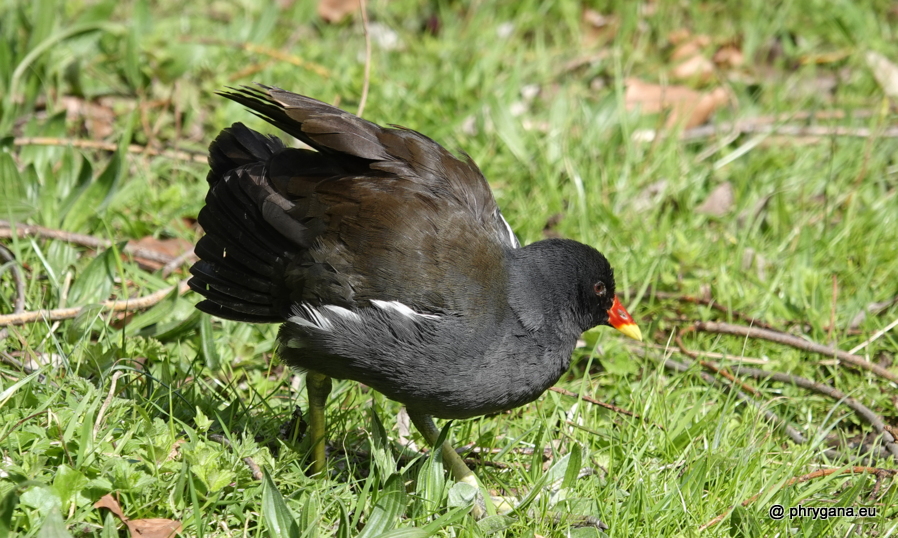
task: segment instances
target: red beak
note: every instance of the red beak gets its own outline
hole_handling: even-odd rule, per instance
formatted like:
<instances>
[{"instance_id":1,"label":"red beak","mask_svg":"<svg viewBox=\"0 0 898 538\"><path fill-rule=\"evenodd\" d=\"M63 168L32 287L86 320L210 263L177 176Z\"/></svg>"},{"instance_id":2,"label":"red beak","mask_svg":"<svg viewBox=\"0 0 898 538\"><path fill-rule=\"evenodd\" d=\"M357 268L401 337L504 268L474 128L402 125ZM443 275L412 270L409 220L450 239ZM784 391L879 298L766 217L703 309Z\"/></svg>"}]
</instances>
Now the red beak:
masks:
<instances>
[{"instance_id":1,"label":"red beak","mask_svg":"<svg viewBox=\"0 0 898 538\"><path fill-rule=\"evenodd\" d=\"M627 336L640 341L642 340L641 332L632 317L621 304L616 295L615 297L612 306L608 311L609 324Z\"/></svg>"}]
</instances>

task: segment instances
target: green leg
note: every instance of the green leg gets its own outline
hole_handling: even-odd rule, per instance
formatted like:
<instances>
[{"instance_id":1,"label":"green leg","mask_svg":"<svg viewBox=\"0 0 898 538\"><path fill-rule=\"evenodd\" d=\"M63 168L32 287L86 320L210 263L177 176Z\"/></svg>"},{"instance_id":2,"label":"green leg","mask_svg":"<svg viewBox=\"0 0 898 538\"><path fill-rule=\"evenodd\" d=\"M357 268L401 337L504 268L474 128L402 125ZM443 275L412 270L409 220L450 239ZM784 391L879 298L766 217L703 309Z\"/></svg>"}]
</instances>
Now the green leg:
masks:
<instances>
[{"instance_id":1,"label":"green leg","mask_svg":"<svg viewBox=\"0 0 898 538\"><path fill-rule=\"evenodd\" d=\"M454 478L458 482L467 482L475 486L478 486L474 473L467 467L463 460L453 448L447 439L441 447L444 464L448 466ZM439 437L440 431L434 423L432 416L424 414L418 414L408 410L409 416L416 427L422 434L430 445L435 447Z\"/></svg>"},{"instance_id":2,"label":"green leg","mask_svg":"<svg viewBox=\"0 0 898 538\"><path fill-rule=\"evenodd\" d=\"M314 475L324 472L326 464L325 455L325 443L326 439L325 416L326 401L332 387L331 379L327 376L316 372L309 371L306 375L306 385L309 403L308 414L308 431L311 442L311 462L310 473Z\"/></svg>"},{"instance_id":3,"label":"green leg","mask_svg":"<svg viewBox=\"0 0 898 538\"><path fill-rule=\"evenodd\" d=\"M466 482L481 491L481 497L472 509L472 513L477 520L487 515L486 502L491 502L500 513L506 513L514 508L515 501L502 497L483 497L483 490L475 475L468 467L451 445L447 438L441 447L444 465L448 466L456 482ZM431 446L435 446L440 434L439 430L430 415L415 413L409 410L409 417Z\"/></svg>"}]
</instances>

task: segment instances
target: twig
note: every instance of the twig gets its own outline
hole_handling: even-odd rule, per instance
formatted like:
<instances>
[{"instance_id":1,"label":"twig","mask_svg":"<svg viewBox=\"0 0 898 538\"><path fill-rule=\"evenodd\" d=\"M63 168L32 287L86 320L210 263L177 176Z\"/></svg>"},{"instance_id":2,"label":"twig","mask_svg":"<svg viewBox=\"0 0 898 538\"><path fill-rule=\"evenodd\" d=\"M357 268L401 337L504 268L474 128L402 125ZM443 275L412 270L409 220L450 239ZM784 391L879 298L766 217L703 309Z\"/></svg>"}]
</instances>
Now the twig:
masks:
<instances>
[{"instance_id":1,"label":"twig","mask_svg":"<svg viewBox=\"0 0 898 538\"><path fill-rule=\"evenodd\" d=\"M193 248L190 249L173 259L164 266L161 271L161 277L165 278L182 266L186 262L195 260L196 256Z\"/></svg>"},{"instance_id":2,"label":"twig","mask_svg":"<svg viewBox=\"0 0 898 538\"><path fill-rule=\"evenodd\" d=\"M876 135L885 138L898 137L898 128L887 128L876 132L868 128L857 128L841 126L821 126L782 124L774 124L783 121L801 120L803 115L794 115L784 118L758 118L736 122L726 122L714 125L705 125L686 130L681 135L681 140L692 141L702 139L722 133L728 133L737 132L743 134L772 134L807 137L826 137L841 136L867 138Z\"/></svg>"},{"instance_id":3,"label":"twig","mask_svg":"<svg viewBox=\"0 0 898 538\"><path fill-rule=\"evenodd\" d=\"M252 43L245 43L216 39L207 39L203 38L199 39L181 38L185 41L190 41L212 45L233 47L242 49L246 51L271 57L281 61L287 62L301 68L306 69L326 78L330 77L330 72L324 67L316 63L307 61L294 55L286 53L280 50Z\"/></svg>"},{"instance_id":4,"label":"twig","mask_svg":"<svg viewBox=\"0 0 898 538\"><path fill-rule=\"evenodd\" d=\"M5 262L0 269L0 275L7 267L10 269L16 290L16 295L13 301L14 309L14 313L18 314L24 311L25 307L25 287L24 278L20 267L13 253L3 245L0 245L0 256ZM8 330L4 328L0 330L0 341L4 340L8 335Z\"/></svg>"},{"instance_id":5,"label":"twig","mask_svg":"<svg viewBox=\"0 0 898 538\"><path fill-rule=\"evenodd\" d=\"M706 306L728 315L741 319L752 325L774 330L775 328L758 319L752 317L739 311L728 308L710 298L704 298L678 294L656 291L651 292L657 299L664 299L673 300Z\"/></svg>"},{"instance_id":6,"label":"twig","mask_svg":"<svg viewBox=\"0 0 898 538\"><path fill-rule=\"evenodd\" d=\"M699 359L700 354L690 350L686 347L679 332L675 335L675 341L681 352L694 359L698 360L699 364L717 374L725 378L731 382L738 385L744 390L757 398L760 394L759 390L736 378L727 371L720 368L714 363Z\"/></svg>"},{"instance_id":7,"label":"twig","mask_svg":"<svg viewBox=\"0 0 898 538\"><path fill-rule=\"evenodd\" d=\"M854 411L874 428L882 436L886 449L898 460L898 446L893 435L888 430L882 418L869 408L834 387L792 374L773 372L742 366L733 366L734 373L758 379L769 379L790 384L824 395L842 403Z\"/></svg>"},{"instance_id":8,"label":"twig","mask_svg":"<svg viewBox=\"0 0 898 538\"><path fill-rule=\"evenodd\" d=\"M93 430L93 440L96 441L96 437L102 422L105 413L114 398L117 382L119 378L122 374L122 370L116 370L111 377L110 386L107 396L100 408L97 414Z\"/></svg>"},{"instance_id":9,"label":"twig","mask_svg":"<svg viewBox=\"0 0 898 538\"><path fill-rule=\"evenodd\" d=\"M0 239L8 239L14 237L22 238L34 236L46 239L59 240L93 249L108 248L113 246L113 241L92 236L37 226L10 222L5 220L0 220ZM174 258L170 255L146 248L135 246L129 243L124 247L123 252L130 254L137 258L164 264L171 262Z\"/></svg>"},{"instance_id":10,"label":"twig","mask_svg":"<svg viewBox=\"0 0 898 538\"><path fill-rule=\"evenodd\" d=\"M114 152L120 148L118 144L100 141L65 138L43 137L18 137L13 140L13 144L17 146L37 145L48 146L69 146L84 149L89 149ZM140 155L164 157L175 160L203 163L207 163L207 156L203 153L178 150L158 150L136 144L126 145L127 152Z\"/></svg>"},{"instance_id":11,"label":"twig","mask_svg":"<svg viewBox=\"0 0 898 538\"><path fill-rule=\"evenodd\" d=\"M898 471L873 467L852 466L851 467L836 469L823 469L790 479L777 488L780 489L791 486L795 484L809 481L813 479L828 476L834 474L872 474L876 476L894 476ZM727 512L720 514L700 527L698 530L702 531L720 522L731 512L728 509ZM763 492L752 496L741 503L742 507L746 507L761 497Z\"/></svg>"},{"instance_id":12,"label":"twig","mask_svg":"<svg viewBox=\"0 0 898 538\"><path fill-rule=\"evenodd\" d=\"M260 468L251 457L247 456L247 457L242 458L244 462L250 470L254 480L259 481L263 480L264 476ZM229 449L233 449L233 448L230 442L224 435L218 434L211 434L207 437L214 442L221 444Z\"/></svg>"},{"instance_id":13,"label":"twig","mask_svg":"<svg viewBox=\"0 0 898 538\"><path fill-rule=\"evenodd\" d=\"M884 328L878 331L866 341L851 349L848 353L852 355L865 348L870 344L881 337L888 332L898 325L898 319L895 319L888 325Z\"/></svg>"},{"instance_id":14,"label":"twig","mask_svg":"<svg viewBox=\"0 0 898 538\"><path fill-rule=\"evenodd\" d=\"M627 410L595 399L588 396L578 394L563 388L553 386L548 390L567 396L583 400L590 403L594 404L613 411L617 413L637 418L641 418L639 415Z\"/></svg>"},{"instance_id":15,"label":"twig","mask_svg":"<svg viewBox=\"0 0 898 538\"><path fill-rule=\"evenodd\" d=\"M768 359L757 358L730 354L713 352L707 351L689 350L691 354L690 357L695 358L702 357L723 360L727 360L742 364L755 364L764 365L770 362ZM641 343L634 342L635 346L630 345L627 341L625 344L631 347L649 347L659 351L663 351L671 349L667 346L643 342Z\"/></svg>"},{"instance_id":16,"label":"twig","mask_svg":"<svg viewBox=\"0 0 898 538\"><path fill-rule=\"evenodd\" d=\"M101 304L101 309L115 312L146 309L162 301L176 289L180 296L189 289L186 280L182 280L176 285L139 298L117 300L108 300ZM42 320L52 321L76 318L82 311L84 307L73 307L50 310L39 310L7 315L0 315L0 326L15 325L21 325Z\"/></svg>"},{"instance_id":17,"label":"twig","mask_svg":"<svg viewBox=\"0 0 898 538\"><path fill-rule=\"evenodd\" d=\"M362 117L366 103L369 89L371 60L372 54L371 40L369 28L369 21L367 11L367 0L359 0L363 24L363 28L365 40L365 59L363 85L362 92L356 116Z\"/></svg>"},{"instance_id":18,"label":"twig","mask_svg":"<svg viewBox=\"0 0 898 538\"><path fill-rule=\"evenodd\" d=\"M869 371L898 384L898 375L866 360L862 357L837 349L802 339L792 335L775 331L753 327L735 325L727 323L715 322L696 322L694 326L695 330L714 333L740 336L748 338L758 338L789 346L806 351L836 358L844 362Z\"/></svg>"},{"instance_id":19,"label":"twig","mask_svg":"<svg viewBox=\"0 0 898 538\"><path fill-rule=\"evenodd\" d=\"M700 377L707 383L727 391L733 391L734 395L742 401L760 411L767 419L785 432L792 440L798 444L803 444L807 443L807 438L799 431L787 423L772 411L764 407L744 392L732 386L725 383L705 372L699 372ZM664 359L664 367L670 369L680 372L684 372L688 371L690 367L686 364L670 359ZM833 451L834 456L839 451Z\"/></svg>"}]
</instances>

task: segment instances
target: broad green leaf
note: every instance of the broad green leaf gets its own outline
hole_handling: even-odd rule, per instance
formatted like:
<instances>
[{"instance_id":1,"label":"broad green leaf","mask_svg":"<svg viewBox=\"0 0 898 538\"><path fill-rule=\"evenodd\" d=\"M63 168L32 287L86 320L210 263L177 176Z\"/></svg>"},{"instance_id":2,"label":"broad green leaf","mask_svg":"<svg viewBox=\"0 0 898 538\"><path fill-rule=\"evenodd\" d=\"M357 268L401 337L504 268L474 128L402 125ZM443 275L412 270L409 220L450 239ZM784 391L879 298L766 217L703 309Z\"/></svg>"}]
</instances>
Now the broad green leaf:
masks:
<instances>
[{"instance_id":1,"label":"broad green leaf","mask_svg":"<svg viewBox=\"0 0 898 538\"><path fill-rule=\"evenodd\" d=\"M70 501L86 487L88 483L87 477L79 471L73 469L67 465L63 464L56 469L54 475L51 489L61 500L63 509L67 510Z\"/></svg>"},{"instance_id":2,"label":"broad green leaf","mask_svg":"<svg viewBox=\"0 0 898 538\"><path fill-rule=\"evenodd\" d=\"M119 182L123 172L121 153L116 151L103 171L73 202L62 223L62 228L71 231L79 231L92 218L101 214L112 198L118 188Z\"/></svg>"},{"instance_id":3,"label":"broad green leaf","mask_svg":"<svg viewBox=\"0 0 898 538\"><path fill-rule=\"evenodd\" d=\"M109 298L114 286L115 266L115 249L107 249L92 260L75 278L70 290L68 304L74 306L80 306L104 301Z\"/></svg>"},{"instance_id":4,"label":"broad green leaf","mask_svg":"<svg viewBox=\"0 0 898 538\"><path fill-rule=\"evenodd\" d=\"M19 501L18 492L16 488L12 488L0 501L0 538L8 538L12 530L12 520L14 511Z\"/></svg>"},{"instance_id":5,"label":"broad green leaf","mask_svg":"<svg viewBox=\"0 0 898 538\"><path fill-rule=\"evenodd\" d=\"M264 469L262 504L262 512L270 538L300 538L299 528L281 493L277 488L270 476L267 469Z\"/></svg>"},{"instance_id":6,"label":"broad green leaf","mask_svg":"<svg viewBox=\"0 0 898 538\"><path fill-rule=\"evenodd\" d=\"M221 363L221 359L217 349L214 334L211 323L211 317L207 314L202 314L200 318L200 340L202 353L207 367L213 371L218 371Z\"/></svg>"},{"instance_id":7,"label":"broad green leaf","mask_svg":"<svg viewBox=\"0 0 898 538\"><path fill-rule=\"evenodd\" d=\"M570 488L574 486L579 476L580 469L582 458L580 445L577 443L572 443L572 447L569 454L570 460L567 466L561 486L561 488Z\"/></svg>"},{"instance_id":8,"label":"broad green leaf","mask_svg":"<svg viewBox=\"0 0 898 538\"><path fill-rule=\"evenodd\" d=\"M40 529L37 534L37 538L72 538L72 535L68 531L58 508L57 508L50 511L42 524Z\"/></svg>"},{"instance_id":9,"label":"broad green leaf","mask_svg":"<svg viewBox=\"0 0 898 538\"><path fill-rule=\"evenodd\" d=\"M358 538L373 538L395 528L398 521L406 506L406 498L403 481L401 475L392 475L381 491L364 527Z\"/></svg>"}]
</instances>

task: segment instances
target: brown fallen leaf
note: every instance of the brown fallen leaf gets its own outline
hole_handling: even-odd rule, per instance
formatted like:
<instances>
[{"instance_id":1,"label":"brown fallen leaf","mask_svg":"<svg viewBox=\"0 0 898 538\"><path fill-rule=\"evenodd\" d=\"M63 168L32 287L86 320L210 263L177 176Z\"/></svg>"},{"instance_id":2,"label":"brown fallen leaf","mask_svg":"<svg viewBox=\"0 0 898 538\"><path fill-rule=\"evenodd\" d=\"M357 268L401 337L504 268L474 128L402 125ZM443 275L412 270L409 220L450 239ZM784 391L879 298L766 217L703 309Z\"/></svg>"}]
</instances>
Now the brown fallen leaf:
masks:
<instances>
[{"instance_id":1,"label":"brown fallen leaf","mask_svg":"<svg viewBox=\"0 0 898 538\"><path fill-rule=\"evenodd\" d=\"M157 518L147 519L128 520L124 521L130 532L132 538L170 538L182 530L182 524L175 520Z\"/></svg>"},{"instance_id":2,"label":"brown fallen leaf","mask_svg":"<svg viewBox=\"0 0 898 538\"><path fill-rule=\"evenodd\" d=\"M693 107L685 107L686 117L683 128L688 129L705 123L717 109L729 102L729 95L725 89L719 87L709 92L702 94L697 104ZM672 127L681 119L672 115L668 120L667 127Z\"/></svg>"},{"instance_id":3,"label":"brown fallen leaf","mask_svg":"<svg viewBox=\"0 0 898 538\"><path fill-rule=\"evenodd\" d=\"M599 48L613 39L617 32L617 18L613 15L605 15L591 8L586 8L582 11L581 18L581 26L582 30L581 47L585 49Z\"/></svg>"},{"instance_id":4,"label":"brown fallen leaf","mask_svg":"<svg viewBox=\"0 0 898 538\"><path fill-rule=\"evenodd\" d=\"M732 184L727 181L717 186L703 203L696 208L695 212L719 217L724 215L731 210L734 202L734 194Z\"/></svg>"},{"instance_id":5,"label":"brown fallen leaf","mask_svg":"<svg viewBox=\"0 0 898 538\"><path fill-rule=\"evenodd\" d=\"M147 236L135 241L128 241L129 247L139 249L135 257L141 266L148 270L154 271L159 269L166 264L156 259L151 260L140 256L139 251L155 252L173 259L179 256L193 247L192 243L184 239L176 238L157 239L151 236Z\"/></svg>"},{"instance_id":6,"label":"brown fallen leaf","mask_svg":"<svg viewBox=\"0 0 898 538\"><path fill-rule=\"evenodd\" d=\"M161 518L141 519L129 520L124 514L119 503L111 494L105 495L94 504L95 508L105 508L111 511L113 515L122 521L128 528L132 538L170 538L182 530L181 522L174 520Z\"/></svg>"},{"instance_id":7,"label":"brown fallen leaf","mask_svg":"<svg viewBox=\"0 0 898 538\"><path fill-rule=\"evenodd\" d=\"M727 92L722 88L717 88L710 92L704 93L698 92L684 86L672 85L663 86L644 82L638 79L632 78L626 80L625 105L628 110L640 109L644 113L656 113L666 110L671 110L665 125L669 129L682 121L684 130L705 123L717 108L728 102L729 98Z\"/></svg>"},{"instance_id":8,"label":"brown fallen leaf","mask_svg":"<svg viewBox=\"0 0 898 538\"><path fill-rule=\"evenodd\" d=\"M73 96L63 96L60 101L65 108L67 121L74 122L79 120L83 121L84 127L90 139L95 140L101 140L111 135L114 131L114 123L116 119L115 111L111 107Z\"/></svg>"},{"instance_id":9,"label":"brown fallen leaf","mask_svg":"<svg viewBox=\"0 0 898 538\"><path fill-rule=\"evenodd\" d=\"M692 57L696 55L701 54L704 49L710 45L711 40L708 36L702 35L697 35L678 43L669 57L673 61L677 61Z\"/></svg>"},{"instance_id":10,"label":"brown fallen leaf","mask_svg":"<svg viewBox=\"0 0 898 538\"><path fill-rule=\"evenodd\" d=\"M690 38L692 34L689 30L684 28L671 31L668 35L667 38L670 43L674 45L678 45L684 42Z\"/></svg>"},{"instance_id":11,"label":"brown fallen leaf","mask_svg":"<svg viewBox=\"0 0 898 538\"><path fill-rule=\"evenodd\" d=\"M320 0L317 9L318 15L325 21L332 24L339 23L347 16L360 10L360 0Z\"/></svg>"},{"instance_id":12,"label":"brown fallen leaf","mask_svg":"<svg viewBox=\"0 0 898 538\"><path fill-rule=\"evenodd\" d=\"M720 47L714 54L712 59L715 64L722 68L737 68L742 66L744 62L744 57L741 48L734 44L727 44Z\"/></svg>"},{"instance_id":13,"label":"brown fallen leaf","mask_svg":"<svg viewBox=\"0 0 898 538\"><path fill-rule=\"evenodd\" d=\"M644 82L635 78L630 78L625 81L626 88L625 95L625 105L628 110L640 109L644 113L658 113L684 102L695 102L700 97L700 93L684 86L671 85L663 86Z\"/></svg>"},{"instance_id":14,"label":"brown fallen leaf","mask_svg":"<svg viewBox=\"0 0 898 538\"><path fill-rule=\"evenodd\" d=\"M671 76L681 80L696 79L702 82L706 82L710 79L714 72L714 64L709 60L700 54L691 57L673 68L671 72Z\"/></svg>"},{"instance_id":15,"label":"brown fallen leaf","mask_svg":"<svg viewBox=\"0 0 898 538\"><path fill-rule=\"evenodd\" d=\"M118 502L111 494L107 494L93 504L95 508L104 508L108 509L118 518L123 521L127 520L126 516L124 515Z\"/></svg>"}]
</instances>

